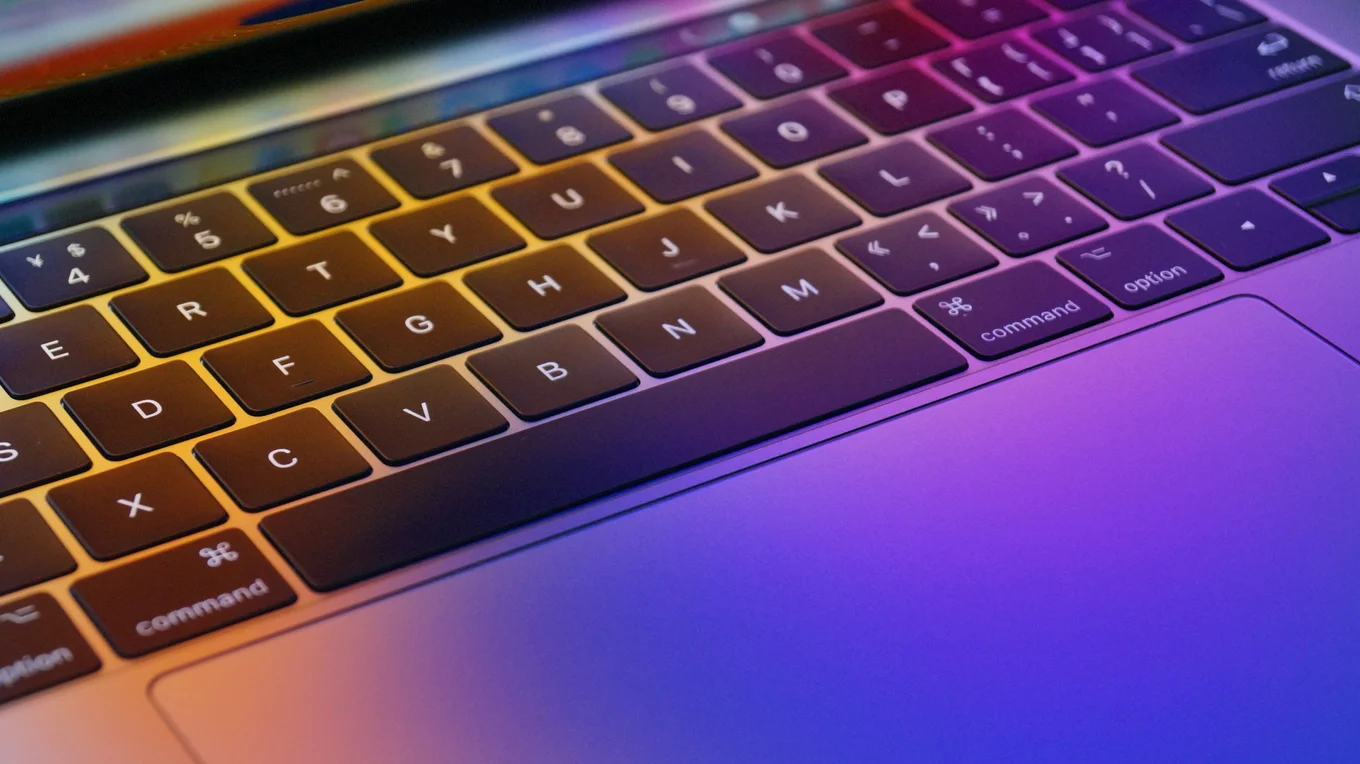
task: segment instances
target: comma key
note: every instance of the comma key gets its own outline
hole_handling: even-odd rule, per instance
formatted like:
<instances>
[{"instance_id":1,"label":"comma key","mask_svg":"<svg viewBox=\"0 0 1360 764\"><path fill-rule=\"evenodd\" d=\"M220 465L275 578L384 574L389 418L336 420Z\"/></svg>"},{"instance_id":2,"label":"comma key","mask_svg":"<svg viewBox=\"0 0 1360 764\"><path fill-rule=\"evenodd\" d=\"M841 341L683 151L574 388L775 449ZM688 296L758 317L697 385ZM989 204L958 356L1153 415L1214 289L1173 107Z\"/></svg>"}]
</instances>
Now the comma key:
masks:
<instances>
[{"instance_id":1,"label":"comma key","mask_svg":"<svg viewBox=\"0 0 1360 764\"><path fill-rule=\"evenodd\" d=\"M0 704L37 692L97 671L102 663L53 597L47 594L37 594L27 598L0 604Z\"/></svg>"}]
</instances>

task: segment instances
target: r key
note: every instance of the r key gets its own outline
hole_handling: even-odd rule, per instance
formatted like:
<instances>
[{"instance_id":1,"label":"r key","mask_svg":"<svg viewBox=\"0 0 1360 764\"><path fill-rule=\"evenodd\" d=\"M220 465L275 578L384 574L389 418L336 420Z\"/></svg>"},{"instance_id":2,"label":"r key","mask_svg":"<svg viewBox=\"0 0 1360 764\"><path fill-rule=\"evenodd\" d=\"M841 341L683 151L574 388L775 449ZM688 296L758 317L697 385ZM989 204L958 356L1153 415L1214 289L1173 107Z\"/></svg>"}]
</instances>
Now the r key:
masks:
<instances>
[{"instance_id":1,"label":"r key","mask_svg":"<svg viewBox=\"0 0 1360 764\"><path fill-rule=\"evenodd\" d=\"M157 356L169 356L266 327L274 322L270 314L226 269L214 268L116 296L109 305L149 350Z\"/></svg>"}]
</instances>

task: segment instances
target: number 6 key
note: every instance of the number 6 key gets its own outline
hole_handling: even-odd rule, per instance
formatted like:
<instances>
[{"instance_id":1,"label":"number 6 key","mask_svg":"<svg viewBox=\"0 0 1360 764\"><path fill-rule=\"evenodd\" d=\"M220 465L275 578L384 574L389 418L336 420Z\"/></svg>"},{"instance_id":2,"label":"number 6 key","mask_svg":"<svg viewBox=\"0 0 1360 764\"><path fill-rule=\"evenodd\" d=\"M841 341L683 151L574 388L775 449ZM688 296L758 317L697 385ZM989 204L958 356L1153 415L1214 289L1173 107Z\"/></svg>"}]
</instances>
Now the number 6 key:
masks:
<instances>
[{"instance_id":1,"label":"number 6 key","mask_svg":"<svg viewBox=\"0 0 1360 764\"><path fill-rule=\"evenodd\" d=\"M344 159L286 175L278 176L249 186L249 193L293 235L304 235L396 208L399 202L375 179L352 160Z\"/></svg>"}]
</instances>

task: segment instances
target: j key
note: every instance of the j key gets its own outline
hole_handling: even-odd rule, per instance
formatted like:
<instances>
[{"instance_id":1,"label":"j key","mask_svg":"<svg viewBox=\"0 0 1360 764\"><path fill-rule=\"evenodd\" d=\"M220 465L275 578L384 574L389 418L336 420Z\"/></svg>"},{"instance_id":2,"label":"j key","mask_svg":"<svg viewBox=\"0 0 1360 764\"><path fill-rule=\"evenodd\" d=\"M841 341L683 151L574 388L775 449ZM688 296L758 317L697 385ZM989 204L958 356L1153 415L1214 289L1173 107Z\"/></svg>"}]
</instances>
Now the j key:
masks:
<instances>
[{"instance_id":1,"label":"j key","mask_svg":"<svg viewBox=\"0 0 1360 764\"><path fill-rule=\"evenodd\" d=\"M1121 80L1107 79L1034 101L1033 109L1088 145L1101 147L1177 123L1180 119L1174 113Z\"/></svg>"},{"instance_id":2,"label":"j key","mask_svg":"<svg viewBox=\"0 0 1360 764\"><path fill-rule=\"evenodd\" d=\"M220 524L228 518L225 511L179 457L169 454L159 454L134 463L60 486L49 492L48 500L95 559L110 560Z\"/></svg>"},{"instance_id":3,"label":"j key","mask_svg":"<svg viewBox=\"0 0 1360 764\"><path fill-rule=\"evenodd\" d=\"M517 165L497 149L472 127L457 126L398 144L374 150L371 155L373 160L398 182L412 196L427 199L518 173Z\"/></svg>"},{"instance_id":4,"label":"j key","mask_svg":"<svg viewBox=\"0 0 1360 764\"><path fill-rule=\"evenodd\" d=\"M476 198L462 197L374 223L370 228L371 233L415 274L427 277L433 276L523 248L525 241Z\"/></svg>"},{"instance_id":5,"label":"j key","mask_svg":"<svg viewBox=\"0 0 1360 764\"><path fill-rule=\"evenodd\" d=\"M896 9L886 8L876 12L824 25L812 30L817 37L860 67L875 68L946 47L948 42Z\"/></svg>"},{"instance_id":6,"label":"j key","mask_svg":"<svg viewBox=\"0 0 1360 764\"><path fill-rule=\"evenodd\" d=\"M247 190L279 222L294 235L304 235L395 208L399 203L379 182L352 160L342 159L334 162L252 184Z\"/></svg>"},{"instance_id":7,"label":"j key","mask_svg":"<svg viewBox=\"0 0 1360 764\"><path fill-rule=\"evenodd\" d=\"M1072 80L1072 75L1051 60L1023 43L1012 41L973 50L967 54L936 62L935 68L949 78L988 103L997 103Z\"/></svg>"},{"instance_id":8,"label":"j key","mask_svg":"<svg viewBox=\"0 0 1360 764\"><path fill-rule=\"evenodd\" d=\"M370 373L317 321L305 321L204 352L203 362L246 410L255 415L265 414L369 381Z\"/></svg>"},{"instance_id":9,"label":"j key","mask_svg":"<svg viewBox=\"0 0 1360 764\"><path fill-rule=\"evenodd\" d=\"M967 179L917 145L910 143L898 143L823 167L821 174L873 215L887 216L972 189L972 185Z\"/></svg>"},{"instance_id":10,"label":"j key","mask_svg":"<svg viewBox=\"0 0 1360 764\"><path fill-rule=\"evenodd\" d=\"M293 316L300 316L394 288L401 285L401 278L350 231L342 231L323 237L307 241L248 259L243 264L243 270L255 280L286 313Z\"/></svg>"},{"instance_id":11,"label":"j key","mask_svg":"<svg viewBox=\"0 0 1360 764\"><path fill-rule=\"evenodd\" d=\"M1334 198L1360 190L1360 156L1349 155L1276 179L1271 185L1272 189L1300 207L1312 207Z\"/></svg>"},{"instance_id":12,"label":"j key","mask_svg":"<svg viewBox=\"0 0 1360 764\"><path fill-rule=\"evenodd\" d=\"M544 418L635 387L638 379L580 327L568 325L471 356L467 365L479 377L522 418L530 421Z\"/></svg>"},{"instance_id":13,"label":"j key","mask_svg":"<svg viewBox=\"0 0 1360 764\"><path fill-rule=\"evenodd\" d=\"M75 571L76 563L32 504L22 499L0 505L0 559L4 564L0 568L0 596Z\"/></svg>"},{"instance_id":14,"label":"j key","mask_svg":"<svg viewBox=\"0 0 1360 764\"><path fill-rule=\"evenodd\" d=\"M773 331L782 335L794 334L882 304L883 298L851 272L820 250L809 250L784 256L719 280L720 286Z\"/></svg>"},{"instance_id":15,"label":"j key","mask_svg":"<svg viewBox=\"0 0 1360 764\"><path fill-rule=\"evenodd\" d=\"M928 135L929 140L959 161L972 172L985 180L996 181L1077 155L1076 148L1025 114L1011 109L1005 109Z\"/></svg>"},{"instance_id":16,"label":"j key","mask_svg":"<svg viewBox=\"0 0 1360 764\"><path fill-rule=\"evenodd\" d=\"M139 359L92 306L82 305L60 312L0 328L0 383L11 396L20 399L35 396L135 366Z\"/></svg>"},{"instance_id":17,"label":"j key","mask_svg":"<svg viewBox=\"0 0 1360 764\"><path fill-rule=\"evenodd\" d=\"M398 372L499 340L502 336L499 330L451 286L444 282L437 281L336 313L336 321L381 367L390 372Z\"/></svg>"},{"instance_id":18,"label":"j key","mask_svg":"<svg viewBox=\"0 0 1360 764\"><path fill-rule=\"evenodd\" d=\"M1182 243L1160 229L1150 225L1139 225L1058 253L1058 261L1127 310L1141 308L1223 279L1222 273Z\"/></svg>"},{"instance_id":19,"label":"j key","mask_svg":"<svg viewBox=\"0 0 1360 764\"><path fill-rule=\"evenodd\" d=\"M1169 216L1166 223L1235 270L1247 270L1326 243L1331 239L1325 232L1259 190L1248 189Z\"/></svg>"},{"instance_id":20,"label":"j key","mask_svg":"<svg viewBox=\"0 0 1360 764\"><path fill-rule=\"evenodd\" d=\"M1187 2L1183 0L1143 0L1130 4L1130 9L1163 29L1188 42L1194 42L1240 29L1265 21L1265 17L1237 0L1201 0L1197 2Z\"/></svg>"},{"instance_id":21,"label":"j key","mask_svg":"<svg viewBox=\"0 0 1360 764\"><path fill-rule=\"evenodd\" d=\"M516 329L527 331L623 300L626 295L618 286L569 246L559 246L470 272L464 278L465 283Z\"/></svg>"},{"instance_id":22,"label":"j key","mask_svg":"<svg viewBox=\"0 0 1360 764\"><path fill-rule=\"evenodd\" d=\"M125 218L121 226L161 270L176 272L272 245L277 240L273 233L232 194L224 192L182 202L150 212Z\"/></svg>"},{"instance_id":23,"label":"j key","mask_svg":"<svg viewBox=\"0 0 1360 764\"><path fill-rule=\"evenodd\" d=\"M0 668L0 704L40 691L97 671L102 663L52 596L47 594L35 594L27 598L0 604Z\"/></svg>"},{"instance_id":24,"label":"j key","mask_svg":"<svg viewBox=\"0 0 1360 764\"><path fill-rule=\"evenodd\" d=\"M506 420L488 403L451 367L441 365L339 398L334 405L335 410L384 462L390 465L401 465L503 431L509 426Z\"/></svg>"},{"instance_id":25,"label":"j key","mask_svg":"<svg viewBox=\"0 0 1360 764\"><path fill-rule=\"evenodd\" d=\"M148 275L106 229L93 228L5 252L0 255L0 276L24 305L31 310L43 310L144 281Z\"/></svg>"},{"instance_id":26,"label":"j key","mask_svg":"<svg viewBox=\"0 0 1360 764\"><path fill-rule=\"evenodd\" d=\"M488 125L534 163L545 165L631 139L632 135L585 96L577 94L564 97L532 107L494 117L488 120Z\"/></svg>"},{"instance_id":27,"label":"j key","mask_svg":"<svg viewBox=\"0 0 1360 764\"><path fill-rule=\"evenodd\" d=\"M32 403L0 413L0 497L85 471L91 467L90 461L59 421L43 403Z\"/></svg>"},{"instance_id":28,"label":"j key","mask_svg":"<svg viewBox=\"0 0 1360 764\"><path fill-rule=\"evenodd\" d=\"M114 460L124 459L225 427L236 420L218 398L185 362L176 360L68 393L62 403L104 454Z\"/></svg>"},{"instance_id":29,"label":"j key","mask_svg":"<svg viewBox=\"0 0 1360 764\"><path fill-rule=\"evenodd\" d=\"M909 67L829 91L830 97L874 130L885 135L893 135L970 111L972 107L963 99L941 85L923 72Z\"/></svg>"},{"instance_id":30,"label":"j key","mask_svg":"<svg viewBox=\"0 0 1360 764\"><path fill-rule=\"evenodd\" d=\"M641 147L617 153L610 157L610 162L630 180L658 202L672 203L758 177L758 170L706 132L697 130L650 143Z\"/></svg>"},{"instance_id":31,"label":"j key","mask_svg":"<svg viewBox=\"0 0 1360 764\"><path fill-rule=\"evenodd\" d=\"M1049 341L1110 319L1113 314L1107 306L1045 264L1033 261L945 289L918 300L915 304L917 310L983 360L994 360Z\"/></svg>"},{"instance_id":32,"label":"j key","mask_svg":"<svg viewBox=\"0 0 1360 764\"><path fill-rule=\"evenodd\" d=\"M1134 71L1135 78L1191 113L1203 114L1350 68L1348 63L1291 30L1279 27L1268 27L1260 33L1224 44L1195 51Z\"/></svg>"},{"instance_id":33,"label":"j key","mask_svg":"<svg viewBox=\"0 0 1360 764\"><path fill-rule=\"evenodd\" d=\"M761 345L764 338L702 287L692 286L627 307L603 314L596 320L598 327L653 376L665 377L700 366Z\"/></svg>"},{"instance_id":34,"label":"j key","mask_svg":"<svg viewBox=\"0 0 1360 764\"><path fill-rule=\"evenodd\" d=\"M805 98L785 103L758 113L725 121L722 126L725 131L767 164L777 169L785 168L863 144L867 141L864 135L817 102Z\"/></svg>"},{"instance_id":35,"label":"j key","mask_svg":"<svg viewBox=\"0 0 1360 764\"><path fill-rule=\"evenodd\" d=\"M592 249L639 288L649 292L746 261L742 251L688 209L675 209L655 217L639 221L592 237L587 242Z\"/></svg>"},{"instance_id":36,"label":"j key","mask_svg":"<svg viewBox=\"0 0 1360 764\"><path fill-rule=\"evenodd\" d=\"M1214 193L1213 186L1198 175L1152 146L1136 145L1063 168L1059 173L1059 177L1112 214L1123 220L1131 220Z\"/></svg>"},{"instance_id":37,"label":"j key","mask_svg":"<svg viewBox=\"0 0 1360 764\"><path fill-rule=\"evenodd\" d=\"M266 613L293 603L297 596L241 530L228 529L80 581L73 586L71 591L119 655L128 658L143 655Z\"/></svg>"},{"instance_id":38,"label":"j key","mask_svg":"<svg viewBox=\"0 0 1360 764\"><path fill-rule=\"evenodd\" d=\"M760 99L769 99L844 77L848 72L798 37L788 33L769 38L760 44L710 58L709 63L747 92Z\"/></svg>"},{"instance_id":39,"label":"j key","mask_svg":"<svg viewBox=\"0 0 1360 764\"><path fill-rule=\"evenodd\" d=\"M1353 194L1315 207L1310 211L1328 225L1343 233L1360 233L1360 195Z\"/></svg>"},{"instance_id":40,"label":"j key","mask_svg":"<svg viewBox=\"0 0 1360 764\"><path fill-rule=\"evenodd\" d=\"M982 3L975 0L917 0L915 6L954 32L964 37L973 39L1031 22L1046 18L1047 14L1027 0L986 0Z\"/></svg>"},{"instance_id":41,"label":"j key","mask_svg":"<svg viewBox=\"0 0 1360 764\"><path fill-rule=\"evenodd\" d=\"M997 266L997 259L951 224L933 213L925 213L893 222L839 242L836 248L895 293L901 295L913 294Z\"/></svg>"},{"instance_id":42,"label":"j key","mask_svg":"<svg viewBox=\"0 0 1360 764\"><path fill-rule=\"evenodd\" d=\"M812 241L859 225L860 219L807 178L800 175L789 175L743 191L710 201L706 205L707 210L754 247L763 253L772 253Z\"/></svg>"},{"instance_id":43,"label":"j key","mask_svg":"<svg viewBox=\"0 0 1360 764\"><path fill-rule=\"evenodd\" d=\"M115 297L109 305L148 349L157 356L170 356L269 326L274 322L270 314L227 270L215 268L151 286Z\"/></svg>"},{"instance_id":44,"label":"j key","mask_svg":"<svg viewBox=\"0 0 1360 764\"><path fill-rule=\"evenodd\" d=\"M1107 12L1070 21L1035 33L1035 38L1070 62L1088 71L1099 72L1118 67L1143 58L1170 50L1169 44L1115 12Z\"/></svg>"},{"instance_id":45,"label":"j key","mask_svg":"<svg viewBox=\"0 0 1360 764\"><path fill-rule=\"evenodd\" d=\"M591 163L582 163L498 187L492 193L493 197L537 236L546 240L551 240L641 213L644 209L641 203Z\"/></svg>"},{"instance_id":46,"label":"j key","mask_svg":"<svg viewBox=\"0 0 1360 764\"><path fill-rule=\"evenodd\" d=\"M601 88L600 93L615 105L648 130L661 131L726 112L741 107L741 101L691 65L682 65Z\"/></svg>"},{"instance_id":47,"label":"j key","mask_svg":"<svg viewBox=\"0 0 1360 764\"><path fill-rule=\"evenodd\" d=\"M1103 219L1044 178L1032 177L998 189L993 189L950 205L950 211L991 241L1004 252L1017 257L1032 254L1108 227Z\"/></svg>"}]
</instances>

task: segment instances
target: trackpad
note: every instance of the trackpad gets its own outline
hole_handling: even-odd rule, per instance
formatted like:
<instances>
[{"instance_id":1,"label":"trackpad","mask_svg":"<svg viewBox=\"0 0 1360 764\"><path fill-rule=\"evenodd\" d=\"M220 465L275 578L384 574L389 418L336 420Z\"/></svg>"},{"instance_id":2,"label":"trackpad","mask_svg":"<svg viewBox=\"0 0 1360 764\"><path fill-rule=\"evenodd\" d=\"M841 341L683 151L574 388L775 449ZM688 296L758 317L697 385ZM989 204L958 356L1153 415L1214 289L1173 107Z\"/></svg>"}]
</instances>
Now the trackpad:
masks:
<instances>
[{"instance_id":1,"label":"trackpad","mask_svg":"<svg viewBox=\"0 0 1360 764\"><path fill-rule=\"evenodd\" d=\"M1227 302L373 605L164 677L151 695L204 762L631 762L1327 761L1352 759L1360 740L1360 368L1265 302L1243 298Z\"/></svg>"}]
</instances>

